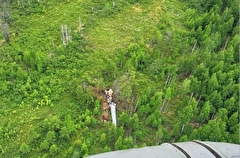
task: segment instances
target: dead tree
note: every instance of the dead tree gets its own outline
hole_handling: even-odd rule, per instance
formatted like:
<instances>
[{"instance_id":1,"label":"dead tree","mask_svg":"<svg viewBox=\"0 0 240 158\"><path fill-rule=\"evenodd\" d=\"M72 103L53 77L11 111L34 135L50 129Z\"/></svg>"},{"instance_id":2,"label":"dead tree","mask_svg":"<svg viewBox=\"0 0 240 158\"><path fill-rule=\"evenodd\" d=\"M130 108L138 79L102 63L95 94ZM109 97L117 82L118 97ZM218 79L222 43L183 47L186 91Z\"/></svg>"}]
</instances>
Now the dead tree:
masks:
<instances>
[{"instance_id":1,"label":"dead tree","mask_svg":"<svg viewBox=\"0 0 240 158\"><path fill-rule=\"evenodd\" d=\"M196 47L198 41L196 40L191 52L192 53L193 53Z\"/></svg>"},{"instance_id":2,"label":"dead tree","mask_svg":"<svg viewBox=\"0 0 240 158\"><path fill-rule=\"evenodd\" d=\"M82 82L82 86L83 92L86 92L87 90L87 82Z\"/></svg>"},{"instance_id":3,"label":"dead tree","mask_svg":"<svg viewBox=\"0 0 240 158\"><path fill-rule=\"evenodd\" d=\"M84 30L84 25L81 20L79 16L78 25L78 30L81 34L82 32L83 28Z\"/></svg>"},{"instance_id":4,"label":"dead tree","mask_svg":"<svg viewBox=\"0 0 240 158\"><path fill-rule=\"evenodd\" d=\"M8 9L10 1L6 0L2 0L2 1L0 0L0 25L2 32L2 34L6 42L9 43L10 41L10 37L9 28L12 17L11 16L9 9Z\"/></svg>"},{"instance_id":5,"label":"dead tree","mask_svg":"<svg viewBox=\"0 0 240 158\"><path fill-rule=\"evenodd\" d=\"M9 43L10 41L9 27L10 26L6 23L3 23L1 26L3 36L6 42Z\"/></svg>"},{"instance_id":6,"label":"dead tree","mask_svg":"<svg viewBox=\"0 0 240 158\"><path fill-rule=\"evenodd\" d=\"M32 0L17 0L18 5L22 8L24 8L26 5L31 6L33 2L34 4L34 1ZM37 0L38 4L40 1L41 0Z\"/></svg>"},{"instance_id":7,"label":"dead tree","mask_svg":"<svg viewBox=\"0 0 240 158\"><path fill-rule=\"evenodd\" d=\"M166 96L163 101L162 105L160 109L160 112L164 113L166 110L167 109L169 100L166 99Z\"/></svg>"},{"instance_id":8,"label":"dead tree","mask_svg":"<svg viewBox=\"0 0 240 158\"><path fill-rule=\"evenodd\" d=\"M68 25L62 25L61 28L61 38L64 46L66 47L68 44L68 43L72 41L71 36L71 29L66 26Z\"/></svg>"},{"instance_id":9,"label":"dead tree","mask_svg":"<svg viewBox=\"0 0 240 158\"><path fill-rule=\"evenodd\" d=\"M223 48L222 49L222 50L226 50L226 48L228 44L230 37L228 36L225 43Z\"/></svg>"},{"instance_id":10,"label":"dead tree","mask_svg":"<svg viewBox=\"0 0 240 158\"><path fill-rule=\"evenodd\" d=\"M18 5L22 8L24 8L24 1L22 0L18 0Z\"/></svg>"},{"instance_id":11,"label":"dead tree","mask_svg":"<svg viewBox=\"0 0 240 158\"><path fill-rule=\"evenodd\" d=\"M169 85L171 83L172 75L170 73L167 77L167 79L165 83L164 89L166 89L167 85Z\"/></svg>"},{"instance_id":12,"label":"dead tree","mask_svg":"<svg viewBox=\"0 0 240 158\"><path fill-rule=\"evenodd\" d=\"M116 4L115 0L112 0L112 7L114 8Z\"/></svg>"}]
</instances>

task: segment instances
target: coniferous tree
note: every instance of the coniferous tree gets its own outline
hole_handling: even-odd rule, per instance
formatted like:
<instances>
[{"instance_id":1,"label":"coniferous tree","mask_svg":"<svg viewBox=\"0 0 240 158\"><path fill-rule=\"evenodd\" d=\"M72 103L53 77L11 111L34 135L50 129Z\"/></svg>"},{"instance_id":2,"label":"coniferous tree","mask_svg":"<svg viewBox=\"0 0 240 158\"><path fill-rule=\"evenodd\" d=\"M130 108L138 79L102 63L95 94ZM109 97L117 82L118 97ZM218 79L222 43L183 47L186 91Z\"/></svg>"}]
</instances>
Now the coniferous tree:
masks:
<instances>
[{"instance_id":1,"label":"coniferous tree","mask_svg":"<svg viewBox=\"0 0 240 158\"><path fill-rule=\"evenodd\" d=\"M119 136L115 144L115 148L116 150L120 150L123 149L123 141L122 136Z\"/></svg>"},{"instance_id":2,"label":"coniferous tree","mask_svg":"<svg viewBox=\"0 0 240 158\"><path fill-rule=\"evenodd\" d=\"M209 102L205 102L201 110L200 115L201 122L205 122L205 121L209 120L210 113L211 107Z\"/></svg>"},{"instance_id":3,"label":"coniferous tree","mask_svg":"<svg viewBox=\"0 0 240 158\"><path fill-rule=\"evenodd\" d=\"M89 151L87 144L84 142L83 143L81 146L80 152L82 157L88 155Z\"/></svg>"},{"instance_id":4,"label":"coniferous tree","mask_svg":"<svg viewBox=\"0 0 240 158\"><path fill-rule=\"evenodd\" d=\"M239 126L239 119L238 112L236 112L232 114L227 121L228 127L230 132L233 133L234 133L238 130Z\"/></svg>"},{"instance_id":5,"label":"coniferous tree","mask_svg":"<svg viewBox=\"0 0 240 158\"><path fill-rule=\"evenodd\" d=\"M128 137L123 140L123 149L127 149L132 148L134 144L133 139L131 136Z\"/></svg>"},{"instance_id":6,"label":"coniferous tree","mask_svg":"<svg viewBox=\"0 0 240 158\"><path fill-rule=\"evenodd\" d=\"M49 150L50 154L53 156L58 154L59 150L59 149L56 144L55 144L51 145L51 146Z\"/></svg>"},{"instance_id":7,"label":"coniferous tree","mask_svg":"<svg viewBox=\"0 0 240 158\"><path fill-rule=\"evenodd\" d=\"M20 147L20 152L24 154L26 154L30 152L30 148L29 145L28 145L25 143L23 143Z\"/></svg>"},{"instance_id":8,"label":"coniferous tree","mask_svg":"<svg viewBox=\"0 0 240 158\"><path fill-rule=\"evenodd\" d=\"M192 105L188 104L190 105L188 105L182 109L182 110L178 112L179 118L182 124L182 128L181 131L183 131L186 124L187 123L191 120L194 115L193 114L193 109Z\"/></svg>"},{"instance_id":9,"label":"coniferous tree","mask_svg":"<svg viewBox=\"0 0 240 158\"><path fill-rule=\"evenodd\" d=\"M158 130L156 132L156 144L158 144L162 143L162 139L163 135L162 126L159 125Z\"/></svg>"}]
</instances>

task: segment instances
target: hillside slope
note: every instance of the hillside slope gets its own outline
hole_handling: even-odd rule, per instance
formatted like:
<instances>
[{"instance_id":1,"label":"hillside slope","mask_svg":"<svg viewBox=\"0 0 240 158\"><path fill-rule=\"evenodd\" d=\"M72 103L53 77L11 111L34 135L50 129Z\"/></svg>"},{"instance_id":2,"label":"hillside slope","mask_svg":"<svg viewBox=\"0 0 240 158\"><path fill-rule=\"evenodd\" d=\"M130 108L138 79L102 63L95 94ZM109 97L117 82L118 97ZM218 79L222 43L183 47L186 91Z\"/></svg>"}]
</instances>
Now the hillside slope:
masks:
<instances>
[{"instance_id":1,"label":"hillside slope","mask_svg":"<svg viewBox=\"0 0 240 158\"><path fill-rule=\"evenodd\" d=\"M238 103L239 99L238 55L239 45L237 1L227 2L220 1L216 2L197 2L189 0L185 2L175 0L167 1L150 0L130 0L126 1L88 0L59 1L55 0L27 1L6 1L1 1L1 26L3 33L1 37L0 86L0 148L0 157L79 157L108 151L161 144L167 142L185 141L196 139L204 141L218 141L238 143L239 123ZM114 89L114 100L117 104L117 128L109 122L102 123L100 118L103 111L101 107L103 91L110 87ZM10 37L9 42L6 35Z\"/></svg>"}]
</instances>

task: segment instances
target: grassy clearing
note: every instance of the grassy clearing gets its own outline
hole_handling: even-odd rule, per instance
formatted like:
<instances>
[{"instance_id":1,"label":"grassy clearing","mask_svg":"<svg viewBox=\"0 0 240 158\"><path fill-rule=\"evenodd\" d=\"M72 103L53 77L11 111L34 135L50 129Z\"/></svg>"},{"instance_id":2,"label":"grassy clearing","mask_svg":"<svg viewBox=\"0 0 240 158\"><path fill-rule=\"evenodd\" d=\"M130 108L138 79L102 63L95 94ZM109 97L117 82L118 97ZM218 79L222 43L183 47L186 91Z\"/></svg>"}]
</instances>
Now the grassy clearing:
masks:
<instances>
[{"instance_id":1,"label":"grassy clearing","mask_svg":"<svg viewBox=\"0 0 240 158\"><path fill-rule=\"evenodd\" d=\"M141 4L131 5L125 8L124 11L112 17L100 20L98 26L91 30L86 33L89 35L89 40L90 44L94 47L94 50L104 52L110 52L116 49L123 48L127 47L130 43L136 42L142 39L146 42L154 33L154 29L159 19L159 12L161 9L161 1L154 1L153 3L148 5L148 7L143 8Z\"/></svg>"}]
</instances>

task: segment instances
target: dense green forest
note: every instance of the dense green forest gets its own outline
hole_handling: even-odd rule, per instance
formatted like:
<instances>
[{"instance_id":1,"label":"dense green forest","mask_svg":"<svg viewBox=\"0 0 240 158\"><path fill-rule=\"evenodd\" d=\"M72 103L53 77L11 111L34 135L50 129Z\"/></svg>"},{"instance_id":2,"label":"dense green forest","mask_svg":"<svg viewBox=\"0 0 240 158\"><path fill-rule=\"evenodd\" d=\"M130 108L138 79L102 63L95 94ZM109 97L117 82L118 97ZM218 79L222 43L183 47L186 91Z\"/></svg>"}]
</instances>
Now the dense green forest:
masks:
<instances>
[{"instance_id":1,"label":"dense green forest","mask_svg":"<svg viewBox=\"0 0 240 158\"><path fill-rule=\"evenodd\" d=\"M71 157L75 158L103 152L146 146L156 145L166 142L176 142L192 140L227 142L239 144L239 46L240 42L239 33L239 2L235 0L168 0L47 0L0 0L0 24L2 33L0 39L0 157ZM103 89L112 88L114 92L114 100L117 104L117 128L110 122L102 123L100 118L102 113L100 98L103 94Z\"/></svg>"}]
</instances>

